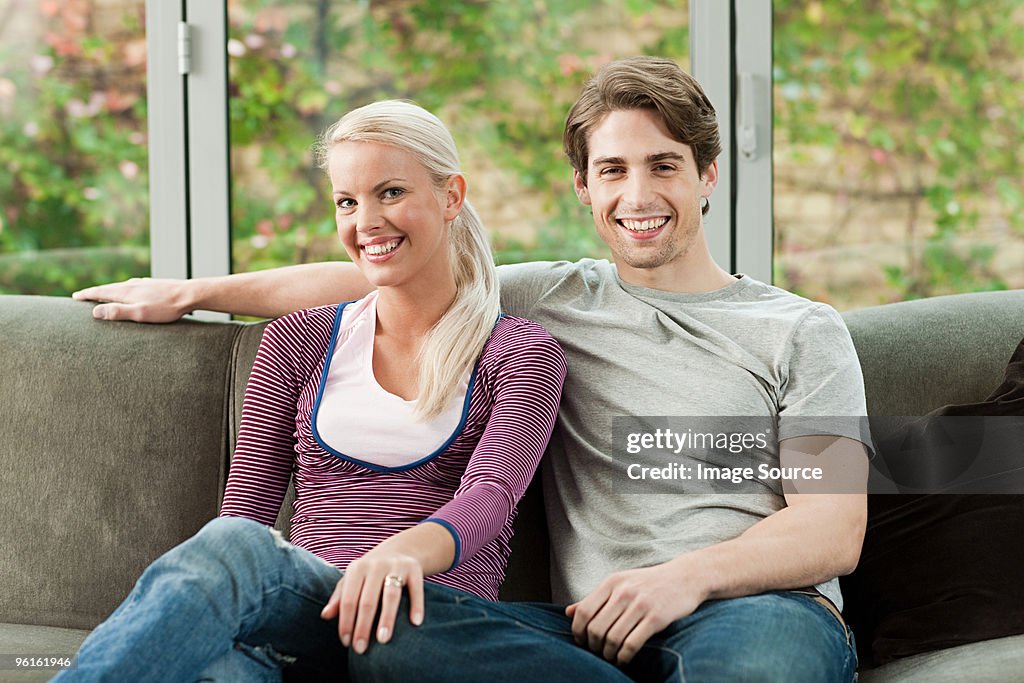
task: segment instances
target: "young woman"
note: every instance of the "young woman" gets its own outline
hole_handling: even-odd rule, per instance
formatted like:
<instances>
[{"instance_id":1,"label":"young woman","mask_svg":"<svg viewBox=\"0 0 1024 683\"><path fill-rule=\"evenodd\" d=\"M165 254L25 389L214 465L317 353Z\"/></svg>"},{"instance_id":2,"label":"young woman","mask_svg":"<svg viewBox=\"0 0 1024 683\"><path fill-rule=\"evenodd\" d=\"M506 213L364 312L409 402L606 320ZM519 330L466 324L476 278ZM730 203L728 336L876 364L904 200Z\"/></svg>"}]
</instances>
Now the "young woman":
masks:
<instances>
[{"instance_id":1,"label":"young woman","mask_svg":"<svg viewBox=\"0 0 1024 683\"><path fill-rule=\"evenodd\" d=\"M276 320L266 328L247 388L238 443L231 466L220 518L150 565L124 603L83 643L76 666L56 680L279 680L285 668L339 678L350 659L390 638L403 592L408 591L410 621L423 622L423 579L494 600L503 577L515 506L534 472L552 429L565 371L563 353L542 328L526 320L499 315L496 273L483 226L468 201L453 140L438 118L410 103L384 100L350 112L324 133L319 156L331 179L339 236L348 254L375 290L359 301L301 311ZM292 477L297 491L289 544L271 529Z\"/></svg>"}]
</instances>

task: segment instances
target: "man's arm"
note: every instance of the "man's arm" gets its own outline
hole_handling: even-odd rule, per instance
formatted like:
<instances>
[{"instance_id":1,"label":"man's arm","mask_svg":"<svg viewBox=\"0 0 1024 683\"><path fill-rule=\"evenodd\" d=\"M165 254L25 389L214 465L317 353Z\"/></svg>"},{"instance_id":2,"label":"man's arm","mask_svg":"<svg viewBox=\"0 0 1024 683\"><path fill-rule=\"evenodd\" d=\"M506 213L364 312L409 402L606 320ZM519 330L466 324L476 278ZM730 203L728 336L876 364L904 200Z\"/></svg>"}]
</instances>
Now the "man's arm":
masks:
<instances>
[{"instance_id":1,"label":"man's arm","mask_svg":"<svg viewBox=\"0 0 1024 683\"><path fill-rule=\"evenodd\" d=\"M187 280L134 278L126 281L88 288L72 294L73 299L102 302L93 309L93 316L100 319L159 323L172 322L193 311L200 309L271 318L307 308L361 298L374 289L355 265L347 262L327 262L278 268L250 273Z\"/></svg>"},{"instance_id":2,"label":"man's arm","mask_svg":"<svg viewBox=\"0 0 1024 683\"><path fill-rule=\"evenodd\" d=\"M786 507L760 521L734 539L680 556L664 564L612 574L584 599L568 607L577 641L619 665L629 661L649 638L676 620L689 615L706 600L751 595L771 590L789 589L814 585L851 572L858 561L866 525L867 452L863 444L850 438L809 436L788 439L780 443L780 461L783 467L813 465L822 467L824 475L817 492L786 491Z\"/></svg>"}]
</instances>

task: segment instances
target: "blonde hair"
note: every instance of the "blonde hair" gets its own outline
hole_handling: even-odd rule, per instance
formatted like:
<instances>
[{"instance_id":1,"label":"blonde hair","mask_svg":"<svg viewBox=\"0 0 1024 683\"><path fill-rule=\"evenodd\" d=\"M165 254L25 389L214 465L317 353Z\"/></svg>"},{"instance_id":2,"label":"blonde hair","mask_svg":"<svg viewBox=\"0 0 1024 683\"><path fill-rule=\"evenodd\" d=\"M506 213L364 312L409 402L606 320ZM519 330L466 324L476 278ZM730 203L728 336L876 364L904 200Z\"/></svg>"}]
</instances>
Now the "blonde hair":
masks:
<instances>
[{"instance_id":1,"label":"blonde hair","mask_svg":"<svg viewBox=\"0 0 1024 683\"><path fill-rule=\"evenodd\" d=\"M419 390L416 412L417 419L427 419L439 415L451 401L461 379L470 372L490 335L500 311L499 286L488 236L480 218L467 199L463 203L460 213L449 224L449 257L456 286L456 295L448 309L429 331L419 352ZM328 153L333 146L344 141L374 142L399 148L412 154L427 172L439 193L444 191L450 178L461 173L457 150L451 134L437 117L411 102L386 99L352 110L327 129L318 141L315 149L319 166L326 169Z\"/></svg>"}]
</instances>

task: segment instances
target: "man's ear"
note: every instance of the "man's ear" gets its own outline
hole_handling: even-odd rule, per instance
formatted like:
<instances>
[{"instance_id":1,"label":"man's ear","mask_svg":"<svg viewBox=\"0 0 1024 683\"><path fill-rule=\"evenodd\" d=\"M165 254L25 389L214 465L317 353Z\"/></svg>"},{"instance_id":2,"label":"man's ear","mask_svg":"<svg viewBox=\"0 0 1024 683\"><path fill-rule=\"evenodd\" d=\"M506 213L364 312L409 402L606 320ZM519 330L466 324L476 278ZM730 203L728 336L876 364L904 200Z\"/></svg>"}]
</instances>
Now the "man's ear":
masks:
<instances>
[{"instance_id":1,"label":"man's ear","mask_svg":"<svg viewBox=\"0 0 1024 683\"><path fill-rule=\"evenodd\" d=\"M719 174L717 159L711 162L700 178L702 185L700 196L708 198L712 195L717 185Z\"/></svg>"},{"instance_id":2,"label":"man's ear","mask_svg":"<svg viewBox=\"0 0 1024 683\"><path fill-rule=\"evenodd\" d=\"M580 201L585 205L590 206L591 202L588 189L580 172L574 169L573 174L573 179L574 189Z\"/></svg>"},{"instance_id":3,"label":"man's ear","mask_svg":"<svg viewBox=\"0 0 1024 683\"><path fill-rule=\"evenodd\" d=\"M458 174L449 177L445 193L445 209L444 216L446 221L452 221L459 213L465 200L467 187L465 179L462 175Z\"/></svg>"}]
</instances>

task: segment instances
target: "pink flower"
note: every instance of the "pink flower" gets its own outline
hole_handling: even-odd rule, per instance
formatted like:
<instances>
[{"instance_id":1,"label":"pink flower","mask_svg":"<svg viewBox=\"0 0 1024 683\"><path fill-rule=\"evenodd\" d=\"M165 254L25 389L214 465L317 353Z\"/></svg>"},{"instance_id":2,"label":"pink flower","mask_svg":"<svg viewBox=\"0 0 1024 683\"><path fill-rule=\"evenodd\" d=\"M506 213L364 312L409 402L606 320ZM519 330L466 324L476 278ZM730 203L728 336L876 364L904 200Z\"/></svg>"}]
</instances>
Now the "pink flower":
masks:
<instances>
[{"instance_id":1,"label":"pink flower","mask_svg":"<svg viewBox=\"0 0 1024 683\"><path fill-rule=\"evenodd\" d=\"M262 35L256 34L249 34L244 38L244 42L247 47L254 50L257 50L261 48L265 45L265 39Z\"/></svg>"},{"instance_id":2,"label":"pink flower","mask_svg":"<svg viewBox=\"0 0 1024 683\"><path fill-rule=\"evenodd\" d=\"M558 60L561 73L564 76L570 76L580 71L583 65L581 60L578 55L566 53L559 55Z\"/></svg>"},{"instance_id":3,"label":"pink flower","mask_svg":"<svg viewBox=\"0 0 1024 683\"><path fill-rule=\"evenodd\" d=\"M130 180L134 179L139 175L139 165L129 160L122 160L119 164L119 170L126 179Z\"/></svg>"},{"instance_id":4,"label":"pink flower","mask_svg":"<svg viewBox=\"0 0 1024 683\"><path fill-rule=\"evenodd\" d=\"M30 59L30 67L32 71L36 76L40 76L44 75L50 71L54 65L54 61L52 57L48 55L43 55L35 54Z\"/></svg>"}]
</instances>

